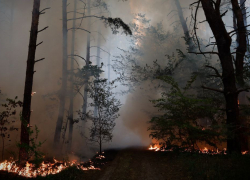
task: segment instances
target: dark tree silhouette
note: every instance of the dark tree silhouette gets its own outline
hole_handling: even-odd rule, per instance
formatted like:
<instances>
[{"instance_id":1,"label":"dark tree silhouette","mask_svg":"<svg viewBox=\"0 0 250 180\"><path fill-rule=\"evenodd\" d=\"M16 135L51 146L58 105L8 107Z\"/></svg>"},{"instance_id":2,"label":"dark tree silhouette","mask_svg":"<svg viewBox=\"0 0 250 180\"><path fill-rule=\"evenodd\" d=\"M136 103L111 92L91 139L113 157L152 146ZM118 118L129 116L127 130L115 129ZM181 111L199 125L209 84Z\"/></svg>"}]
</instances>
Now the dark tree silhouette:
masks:
<instances>
[{"instance_id":1,"label":"dark tree silhouette","mask_svg":"<svg viewBox=\"0 0 250 180\"><path fill-rule=\"evenodd\" d=\"M219 73L218 76L223 81L224 90L212 89L213 88L203 87L203 88L216 91L217 92L223 93L226 103L226 111L228 132L227 143L227 149L229 153L235 152L240 153L241 151L240 138L241 128L241 124L239 118L238 95L242 90L238 90L236 86L237 80L241 79L240 77L242 73L240 69L243 69L243 61L245 53L246 41L246 30L244 24L242 13L237 0L231 0L231 4L236 15L237 21L237 30L239 33L239 45L236 52L231 52L231 48L232 40L231 36L235 31L228 32L224 23L222 19L226 12L221 15L221 0L218 0L214 3L209 0L200 0L192 4L196 6L195 11L194 19L195 23L194 29L196 32L197 14L200 5L202 5L202 10L203 8L205 14L206 20L210 26L215 39L215 43L217 46L218 52L210 51L212 52L202 52L200 48L198 49L201 51L195 54L215 54L219 56L220 61L222 68L222 77ZM233 56L231 55L236 53L236 58L235 62L236 70L236 78L235 77L233 61Z\"/></svg>"},{"instance_id":2,"label":"dark tree silhouette","mask_svg":"<svg viewBox=\"0 0 250 180\"><path fill-rule=\"evenodd\" d=\"M63 123L64 112L66 99L65 97L67 90L67 61L68 57L67 52L68 45L67 36L68 38L67 31L68 31L67 26L67 0L62 0L62 14L63 20L62 18L63 32L63 50L62 69L62 85L59 94L59 101L60 99L59 110L58 118L57 120L55 133L54 137L54 141L55 147L59 148L58 147L58 145L60 142L61 131Z\"/></svg>"},{"instance_id":3,"label":"dark tree silhouette","mask_svg":"<svg viewBox=\"0 0 250 180\"><path fill-rule=\"evenodd\" d=\"M40 14L43 14L44 12L47 8L41 11L39 10L40 8L40 0L34 0L32 16L32 20L30 33L30 37L28 55L26 73L24 92L23 105L22 113L21 118L21 126L20 145L19 158L22 162L23 161L27 160L28 156L28 149L30 140L29 138L30 132L30 128L29 123L30 125L31 107L31 103L32 91L34 72L35 74L34 67L35 63L43 60L44 58L37 60L35 60L36 49L38 45L42 44L41 43L37 44L37 39L38 33L48 28L48 27L43 28L42 30L38 30L39 18Z\"/></svg>"}]
</instances>

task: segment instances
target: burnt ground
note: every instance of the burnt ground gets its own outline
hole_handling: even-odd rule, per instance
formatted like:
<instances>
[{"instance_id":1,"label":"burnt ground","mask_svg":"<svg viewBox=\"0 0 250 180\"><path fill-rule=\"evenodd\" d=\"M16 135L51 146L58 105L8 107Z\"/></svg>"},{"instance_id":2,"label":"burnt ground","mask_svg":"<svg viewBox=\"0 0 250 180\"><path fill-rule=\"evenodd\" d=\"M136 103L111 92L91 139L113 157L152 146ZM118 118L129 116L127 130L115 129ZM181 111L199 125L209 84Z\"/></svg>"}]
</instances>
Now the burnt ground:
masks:
<instances>
[{"instance_id":1,"label":"burnt ground","mask_svg":"<svg viewBox=\"0 0 250 180\"><path fill-rule=\"evenodd\" d=\"M250 180L250 155L233 155L229 156L223 155L209 155L190 153L166 152L156 152L138 148L136 149L115 150L105 151L105 159L101 161L97 160L93 160L96 166L100 166L102 170L96 170L82 171L72 167L65 170L58 174L45 177L39 177L34 179L51 180L101 180L193 180L236 180ZM15 179L28 179L26 178L17 177L16 175L4 172L0 172L0 180Z\"/></svg>"}]
</instances>

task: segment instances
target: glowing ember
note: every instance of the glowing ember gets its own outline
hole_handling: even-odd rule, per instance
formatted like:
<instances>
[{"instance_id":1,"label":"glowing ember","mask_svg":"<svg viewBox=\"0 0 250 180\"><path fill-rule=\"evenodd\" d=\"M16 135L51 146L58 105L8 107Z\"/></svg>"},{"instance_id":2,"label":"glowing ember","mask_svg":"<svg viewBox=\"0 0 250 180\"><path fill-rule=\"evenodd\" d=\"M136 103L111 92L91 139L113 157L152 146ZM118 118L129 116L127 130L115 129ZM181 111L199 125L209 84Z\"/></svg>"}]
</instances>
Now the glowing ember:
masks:
<instances>
[{"instance_id":1,"label":"glowing ember","mask_svg":"<svg viewBox=\"0 0 250 180\"><path fill-rule=\"evenodd\" d=\"M37 92L32 92L31 96L34 96L36 93Z\"/></svg>"},{"instance_id":2,"label":"glowing ember","mask_svg":"<svg viewBox=\"0 0 250 180\"><path fill-rule=\"evenodd\" d=\"M104 159L106 157L102 155L100 155L95 158L100 159Z\"/></svg>"},{"instance_id":3,"label":"glowing ember","mask_svg":"<svg viewBox=\"0 0 250 180\"><path fill-rule=\"evenodd\" d=\"M249 151L245 151L241 153L244 155L249 153L247 152Z\"/></svg>"},{"instance_id":4,"label":"glowing ember","mask_svg":"<svg viewBox=\"0 0 250 180\"><path fill-rule=\"evenodd\" d=\"M7 161L7 160L1 163L0 164L0 171L6 171L11 173L15 173L21 176L28 177L46 176L51 174L55 174L59 173L63 170L67 168L72 166L76 166L78 169L85 170L100 170L100 168L95 168L91 163L89 167L84 167L84 165L80 164L76 164L76 160L67 163L65 162L59 161L55 159L54 158L54 163L45 163L43 162L39 168L35 168L35 165L31 163L27 162L26 161L26 166L22 168L18 167L15 161ZM105 158L104 156L100 156L99 155L100 159Z\"/></svg>"}]
</instances>

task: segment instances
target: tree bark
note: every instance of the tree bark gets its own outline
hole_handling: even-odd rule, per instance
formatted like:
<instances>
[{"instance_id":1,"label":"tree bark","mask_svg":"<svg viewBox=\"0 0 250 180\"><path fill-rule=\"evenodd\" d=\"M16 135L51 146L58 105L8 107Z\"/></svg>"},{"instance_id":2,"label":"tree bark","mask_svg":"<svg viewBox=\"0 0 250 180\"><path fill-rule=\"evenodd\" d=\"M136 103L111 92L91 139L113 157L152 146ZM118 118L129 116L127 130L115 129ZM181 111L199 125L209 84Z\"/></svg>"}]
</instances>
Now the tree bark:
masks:
<instances>
[{"instance_id":1,"label":"tree bark","mask_svg":"<svg viewBox=\"0 0 250 180\"><path fill-rule=\"evenodd\" d=\"M54 138L54 144L57 149L60 142L60 139L63 122L64 115L65 105L66 98L65 98L67 90L67 58L68 60L67 51L67 45L68 47L67 38L67 0L62 0L62 14L63 20L62 18L63 26L63 50L62 69L62 84L61 89L59 93L59 98L60 102L59 107L59 112L57 121L56 126Z\"/></svg>"},{"instance_id":2,"label":"tree bark","mask_svg":"<svg viewBox=\"0 0 250 180\"><path fill-rule=\"evenodd\" d=\"M34 0L32 16L32 20L30 33L30 37L28 55L26 73L25 84L24 91L23 106L21 120L21 130L20 143L21 145L19 153L19 158L22 162L28 159L28 149L26 148L29 144L30 139L29 138L29 129L31 110L31 98L34 72L35 56L37 44L38 28L40 12L39 13L40 5L40 0Z\"/></svg>"},{"instance_id":3,"label":"tree bark","mask_svg":"<svg viewBox=\"0 0 250 180\"><path fill-rule=\"evenodd\" d=\"M210 0L201 0L202 6L207 20L209 24L215 38L217 45L219 57L222 68L223 73L222 73L224 89L224 95L226 102L226 112L227 118L226 122L228 127L227 148L228 152L230 153L234 152L241 153L240 139L239 132L239 114L238 101L238 97L234 72L233 62L230 49L231 44L232 40L228 33L226 29L220 13L220 1L215 2L215 8L214 5Z\"/></svg>"},{"instance_id":4,"label":"tree bark","mask_svg":"<svg viewBox=\"0 0 250 180\"><path fill-rule=\"evenodd\" d=\"M73 116L73 112L74 94L74 77L73 73L74 69L74 58L75 57L71 56L71 81L70 94L70 98L69 115L68 119L69 121L69 140L68 151L70 151L72 146L73 128L74 123ZM71 55L73 55L75 50L75 32L76 22L75 17L76 19L77 4L77 0L74 0L74 10L73 19L74 17L73 24L72 38L71 47Z\"/></svg>"}]
</instances>

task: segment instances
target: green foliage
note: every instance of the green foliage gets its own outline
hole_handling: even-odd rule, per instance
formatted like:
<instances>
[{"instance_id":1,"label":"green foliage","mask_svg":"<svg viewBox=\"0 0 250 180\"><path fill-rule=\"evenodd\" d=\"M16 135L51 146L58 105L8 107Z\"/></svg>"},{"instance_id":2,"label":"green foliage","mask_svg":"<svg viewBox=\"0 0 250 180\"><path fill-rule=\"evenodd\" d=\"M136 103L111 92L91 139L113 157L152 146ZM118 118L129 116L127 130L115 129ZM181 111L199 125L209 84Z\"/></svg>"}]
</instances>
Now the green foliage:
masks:
<instances>
[{"instance_id":1,"label":"green foliage","mask_svg":"<svg viewBox=\"0 0 250 180\"><path fill-rule=\"evenodd\" d=\"M20 144L22 143L17 143L17 147L20 148L25 148L26 152L28 152L28 154L27 161L31 159L33 159L34 162L32 163L36 164L37 167L43 160L44 153L42 153L39 149L45 141L41 142L39 140L38 144L37 142L39 131L38 127L35 124L35 129L33 130L31 126L26 123L26 120L25 122L20 114L20 118L24 125L27 129L29 134L30 139L29 140L29 144L24 144L26 143Z\"/></svg>"},{"instance_id":2,"label":"green foliage","mask_svg":"<svg viewBox=\"0 0 250 180\"><path fill-rule=\"evenodd\" d=\"M6 138L10 141L11 141L10 134L11 131L15 130L17 131L18 129L13 126L9 126L15 122L15 119L10 117L14 117L16 115L16 111L18 107L22 107L22 102L17 100L18 99L17 95L14 99L10 99L8 98L6 99L6 103L2 104L2 107L0 113L0 135L2 142L2 160L4 157L4 148L6 144L5 143L5 138Z\"/></svg>"},{"instance_id":3,"label":"green foliage","mask_svg":"<svg viewBox=\"0 0 250 180\"><path fill-rule=\"evenodd\" d=\"M93 101L88 104L91 109L85 114L83 112L79 111L80 119L83 120L90 120L92 121L92 125L90 129L90 140L94 142L96 142L100 145L106 142L111 141L113 136L112 132L115 126L115 122L114 121L119 117L118 113L121 105L119 100L115 97L113 90L116 86L114 86L114 82L108 82L107 79L97 79L92 82L88 84L88 94L89 98Z\"/></svg>"},{"instance_id":4,"label":"green foliage","mask_svg":"<svg viewBox=\"0 0 250 180\"><path fill-rule=\"evenodd\" d=\"M149 128L151 137L159 140L163 140L165 145L170 146L180 146L189 148L193 148L197 147L197 142L204 142L212 146L216 147L215 142L220 139L221 134L220 134L216 118L218 118L218 105L210 98L202 97L198 97L192 92L191 85L195 80L197 76L193 75L184 88L179 87L178 83L170 76L163 76L159 77L160 80L170 85L170 90L167 92L163 92L161 98L156 100L150 100L159 111L161 113L151 119ZM202 123L204 120L209 121L209 126Z\"/></svg>"}]
</instances>

